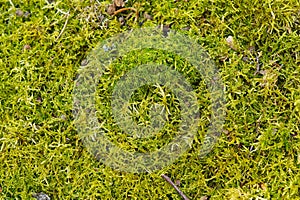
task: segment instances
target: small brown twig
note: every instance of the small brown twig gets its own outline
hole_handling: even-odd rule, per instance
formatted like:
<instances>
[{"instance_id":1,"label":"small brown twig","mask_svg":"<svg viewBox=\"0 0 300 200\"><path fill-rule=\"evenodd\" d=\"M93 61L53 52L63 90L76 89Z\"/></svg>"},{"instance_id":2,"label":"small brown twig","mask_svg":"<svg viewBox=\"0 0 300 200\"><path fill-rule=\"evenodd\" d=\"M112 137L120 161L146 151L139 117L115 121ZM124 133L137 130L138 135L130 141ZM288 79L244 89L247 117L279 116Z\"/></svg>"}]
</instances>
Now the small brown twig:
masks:
<instances>
[{"instance_id":1,"label":"small brown twig","mask_svg":"<svg viewBox=\"0 0 300 200\"><path fill-rule=\"evenodd\" d=\"M178 188L174 182L172 182L172 181L167 175L163 174L160 176L165 179L168 183L172 185L174 188L180 195L184 200L189 200L189 198Z\"/></svg>"},{"instance_id":2,"label":"small brown twig","mask_svg":"<svg viewBox=\"0 0 300 200\"><path fill-rule=\"evenodd\" d=\"M136 13L136 17L135 21L137 21L139 16L139 14L137 10L137 9L130 7L126 8L122 8L114 12L113 16L117 15L117 14L127 10L131 10L135 12Z\"/></svg>"}]
</instances>

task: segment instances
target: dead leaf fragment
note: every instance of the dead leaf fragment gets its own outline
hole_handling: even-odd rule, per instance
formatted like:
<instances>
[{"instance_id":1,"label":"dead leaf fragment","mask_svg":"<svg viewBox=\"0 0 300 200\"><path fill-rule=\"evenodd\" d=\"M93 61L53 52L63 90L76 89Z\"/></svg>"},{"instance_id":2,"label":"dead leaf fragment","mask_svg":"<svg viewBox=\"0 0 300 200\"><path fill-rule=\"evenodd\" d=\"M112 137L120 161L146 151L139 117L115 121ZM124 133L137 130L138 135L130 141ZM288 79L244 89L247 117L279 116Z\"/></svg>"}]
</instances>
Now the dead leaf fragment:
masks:
<instances>
[{"instance_id":1,"label":"dead leaf fragment","mask_svg":"<svg viewBox=\"0 0 300 200\"><path fill-rule=\"evenodd\" d=\"M154 18L146 12L144 14L144 18L148 20L152 20Z\"/></svg>"},{"instance_id":2,"label":"dead leaf fragment","mask_svg":"<svg viewBox=\"0 0 300 200\"><path fill-rule=\"evenodd\" d=\"M191 28L191 26L187 25L189 26L187 26L183 28L182 29L182 30L187 31L189 31Z\"/></svg>"},{"instance_id":3,"label":"dead leaf fragment","mask_svg":"<svg viewBox=\"0 0 300 200\"><path fill-rule=\"evenodd\" d=\"M208 200L208 197L207 196L203 196L199 199L202 200Z\"/></svg>"},{"instance_id":4,"label":"dead leaf fragment","mask_svg":"<svg viewBox=\"0 0 300 200\"><path fill-rule=\"evenodd\" d=\"M113 15L116 10L116 8L115 4L110 4L107 9L107 13L110 15Z\"/></svg>"},{"instance_id":5,"label":"dead leaf fragment","mask_svg":"<svg viewBox=\"0 0 300 200\"><path fill-rule=\"evenodd\" d=\"M125 5L124 1L122 0L114 0L114 3L116 7L124 7Z\"/></svg>"},{"instance_id":6,"label":"dead leaf fragment","mask_svg":"<svg viewBox=\"0 0 300 200\"><path fill-rule=\"evenodd\" d=\"M265 183L261 183L259 184L261 189L265 191L266 189L267 191L267 185Z\"/></svg>"}]
</instances>

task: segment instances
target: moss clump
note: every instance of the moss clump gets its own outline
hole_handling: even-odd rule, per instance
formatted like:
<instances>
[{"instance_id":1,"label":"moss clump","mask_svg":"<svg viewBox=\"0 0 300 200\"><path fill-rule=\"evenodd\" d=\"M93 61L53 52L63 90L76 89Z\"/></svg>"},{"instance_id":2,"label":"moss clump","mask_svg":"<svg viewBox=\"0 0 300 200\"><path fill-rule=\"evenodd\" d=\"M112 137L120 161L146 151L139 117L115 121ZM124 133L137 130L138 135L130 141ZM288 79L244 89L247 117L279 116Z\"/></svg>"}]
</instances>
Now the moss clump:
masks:
<instances>
[{"instance_id":1,"label":"moss clump","mask_svg":"<svg viewBox=\"0 0 300 200\"><path fill-rule=\"evenodd\" d=\"M0 199L31 199L33 194L42 192L54 199L180 199L175 190L159 176L164 172L174 180L180 180L180 187L185 194L192 199L198 199L202 196L208 196L213 199L299 199L300 161L300 144L299 139L300 120L299 116L300 108L300 54L300 4L298 0L256 1L245 0L227 1L223 0L213 1L169 1L165 0L129 1L124 5L138 10L138 19L133 10L125 10L115 15L107 14L107 7L111 2L87 1L8 1L0 3L0 173ZM182 31L194 39L208 51L220 70L222 79L226 86L227 110L226 122L219 142L208 156L199 160L198 151L202 141L201 132L205 133L207 123L205 119L209 114L203 112L203 123L192 149L173 164L162 170L151 174L134 174L117 172L100 163L88 153L79 139L73 123L72 108L72 93L77 72L87 53L101 41L123 31L133 28L159 25ZM198 81L197 75L192 73L189 77L191 82L199 82L198 86L199 104L205 108L209 103L203 96L202 83ZM158 61L173 63L177 58L157 52ZM99 89L106 88L112 79L108 79ZM179 59L177 63L184 69L185 62ZM122 70L125 65L121 62L116 64ZM132 63L130 56L124 62ZM149 54L148 59L152 60L154 54Z\"/></svg>"}]
</instances>

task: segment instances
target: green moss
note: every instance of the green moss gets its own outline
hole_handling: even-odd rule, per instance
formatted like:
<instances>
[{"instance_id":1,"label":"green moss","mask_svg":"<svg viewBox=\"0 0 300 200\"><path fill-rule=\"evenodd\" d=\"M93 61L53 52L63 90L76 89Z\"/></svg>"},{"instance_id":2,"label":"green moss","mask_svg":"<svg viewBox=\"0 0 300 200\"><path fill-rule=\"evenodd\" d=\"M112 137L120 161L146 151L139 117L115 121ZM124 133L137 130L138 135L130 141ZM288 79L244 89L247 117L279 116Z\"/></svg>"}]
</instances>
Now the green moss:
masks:
<instances>
[{"instance_id":1,"label":"green moss","mask_svg":"<svg viewBox=\"0 0 300 200\"><path fill-rule=\"evenodd\" d=\"M256 1L245 0L227 1L223 0L211 1L169 1L165 0L135 1L128 1L125 7L133 7L139 10L139 21L135 22L135 15L130 15L123 27L117 18L121 16L127 17L132 11L126 11L112 17L106 13L106 7L110 2L87 1L56 1L52 4L48 4L44 1L8 1L0 3L0 191L0 199L30 199L34 193L44 192L54 199L181 199L172 187L159 176L164 172L173 180L180 180L180 187L185 194L193 200L205 195L213 199L299 199L300 161L300 144L299 139L300 113L300 59L300 4L298 0ZM200 159L198 154L204 134L207 129L208 103L203 82L187 63L173 55L162 52L139 52L145 56L140 60L135 60L132 54L115 64L115 70L103 77L103 84L99 86L100 98L109 98L109 86L126 70L138 64L154 61L172 65L174 61L193 85L203 112L200 129L192 148L173 164L160 171L150 174L134 174L117 172L102 164L89 154L79 139L73 122L72 109L72 93L77 72L83 59L99 42L116 34L137 27L144 27L165 24L179 30L193 38L208 51L220 70L222 79L226 86L227 114L223 132L218 143L210 154ZM121 144L128 148L130 142L111 131L110 135L112 142L122 139ZM226 42L227 36L233 36L236 49L232 49ZM103 116L109 115L109 104L99 105L99 109L108 111ZM145 12L153 16L153 20L147 20L143 17ZM144 145L151 149L154 144L148 141ZM158 95L150 97L156 100L162 98ZM257 72L257 57L261 68ZM178 112L175 105L173 112ZM63 13L69 11L69 16ZM137 95L138 100L142 97Z\"/></svg>"}]
</instances>

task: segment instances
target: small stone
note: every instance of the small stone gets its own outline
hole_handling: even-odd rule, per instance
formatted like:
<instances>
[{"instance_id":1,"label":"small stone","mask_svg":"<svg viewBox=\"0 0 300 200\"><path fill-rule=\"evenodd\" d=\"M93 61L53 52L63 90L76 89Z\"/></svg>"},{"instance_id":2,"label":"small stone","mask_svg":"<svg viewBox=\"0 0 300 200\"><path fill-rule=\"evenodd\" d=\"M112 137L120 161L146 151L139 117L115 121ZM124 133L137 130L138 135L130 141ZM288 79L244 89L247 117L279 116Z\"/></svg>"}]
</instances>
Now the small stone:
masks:
<instances>
[{"instance_id":1,"label":"small stone","mask_svg":"<svg viewBox=\"0 0 300 200\"><path fill-rule=\"evenodd\" d=\"M227 43L232 44L233 44L234 40L233 41L233 36L230 35L230 37L229 35L226 39Z\"/></svg>"},{"instance_id":2,"label":"small stone","mask_svg":"<svg viewBox=\"0 0 300 200\"><path fill-rule=\"evenodd\" d=\"M66 120L66 115L63 114L59 117L63 120Z\"/></svg>"},{"instance_id":3,"label":"small stone","mask_svg":"<svg viewBox=\"0 0 300 200\"><path fill-rule=\"evenodd\" d=\"M25 44L23 48L25 49L23 50L30 50L31 48L31 46L27 44L26 45Z\"/></svg>"},{"instance_id":4,"label":"small stone","mask_svg":"<svg viewBox=\"0 0 300 200\"><path fill-rule=\"evenodd\" d=\"M38 193L31 195L38 200L50 200L50 197L46 194L42 192L40 193Z\"/></svg>"},{"instance_id":5,"label":"small stone","mask_svg":"<svg viewBox=\"0 0 300 200\"><path fill-rule=\"evenodd\" d=\"M226 40L227 44L231 49L236 50L235 44L233 36L231 36L231 35L227 37Z\"/></svg>"},{"instance_id":6,"label":"small stone","mask_svg":"<svg viewBox=\"0 0 300 200\"><path fill-rule=\"evenodd\" d=\"M121 25L121 26L125 25L125 19L122 15L121 17L118 18L120 19L118 19Z\"/></svg>"},{"instance_id":7,"label":"small stone","mask_svg":"<svg viewBox=\"0 0 300 200\"><path fill-rule=\"evenodd\" d=\"M245 56L241 59L245 62L249 62L251 60L246 56Z\"/></svg>"},{"instance_id":8,"label":"small stone","mask_svg":"<svg viewBox=\"0 0 300 200\"><path fill-rule=\"evenodd\" d=\"M105 16L101 14L97 16L98 19L101 23L105 18Z\"/></svg>"},{"instance_id":9,"label":"small stone","mask_svg":"<svg viewBox=\"0 0 300 200\"><path fill-rule=\"evenodd\" d=\"M21 17L25 14L24 13L22 10L18 9L16 12L16 16Z\"/></svg>"},{"instance_id":10,"label":"small stone","mask_svg":"<svg viewBox=\"0 0 300 200\"><path fill-rule=\"evenodd\" d=\"M88 64L88 60L87 59L84 59L83 61L82 59L81 66L86 66Z\"/></svg>"},{"instance_id":11,"label":"small stone","mask_svg":"<svg viewBox=\"0 0 300 200\"><path fill-rule=\"evenodd\" d=\"M30 16L30 12L26 11L24 14L24 17L27 18Z\"/></svg>"}]
</instances>

